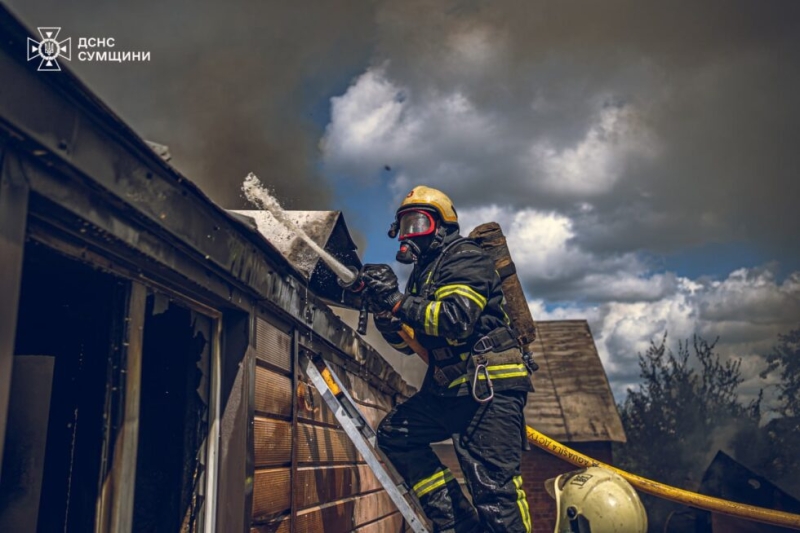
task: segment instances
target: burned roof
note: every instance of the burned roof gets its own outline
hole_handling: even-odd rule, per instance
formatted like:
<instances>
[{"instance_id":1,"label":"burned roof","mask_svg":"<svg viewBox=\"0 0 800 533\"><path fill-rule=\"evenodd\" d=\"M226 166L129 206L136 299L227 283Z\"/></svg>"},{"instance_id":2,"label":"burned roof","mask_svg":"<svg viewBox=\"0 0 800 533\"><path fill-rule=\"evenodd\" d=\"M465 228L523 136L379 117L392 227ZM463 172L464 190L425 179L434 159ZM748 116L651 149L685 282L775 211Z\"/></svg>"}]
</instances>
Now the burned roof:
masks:
<instances>
[{"instance_id":1,"label":"burned roof","mask_svg":"<svg viewBox=\"0 0 800 533\"><path fill-rule=\"evenodd\" d=\"M233 210L228 212L258 232L273 246L278 250L305 279L310 289L329 303L337 305L349 305L333 271L326 265L304 240L277 220L268 210ZM343 214L339 211L285 211L286 217L340 263L360 270L361 262L356 252L357 247L346 225Z\"/></svg>"},{"instance_id":2,"label":"burned roof","mask_svg":"<svg viewBox=\"0 0 800 533\"><path fill-rule=\"evenodd\" d=\"M775 483L734 459L723 451L719 450L707 469L703 476L699 492L708 495L728 500L791 513L800 513L800 501L793 495L779 487Z\"/></svg>"},{"instance_id":3,"label":"burned roof","mask_svg":"<svg viewBox=\"0 0 800 533\"><path fill-rule=\"evenodd\" d=\"M343 221L343 217L340 211L286 211L287 218L308 235L314 242L335 255L341 262L348 264L352 261L359 261L355 251L356 247ZM321 258L297 235L275 219L269 211L261 210L235 210L230 212L251 218L259 232L283 254L308 281ZM329 246L329 241L334 235L335 231L341 235L336 235L340 241L334 246Z\"/></svg>"},{"instance_id":4,"label":"burned roof","mask_svg":"<svg viewBox=\"0 0 800 533\"><path fill-rule=\"evenodd\" d=\"M625 442L626 438L608 381L587 322L583 320L536 321L536 340L532 346L535 359L540 367L533 378L536 391L530 394L525 412L527 423L548 436L562 442L579 442L602 441Z\"/></svg>"}]
</instances>

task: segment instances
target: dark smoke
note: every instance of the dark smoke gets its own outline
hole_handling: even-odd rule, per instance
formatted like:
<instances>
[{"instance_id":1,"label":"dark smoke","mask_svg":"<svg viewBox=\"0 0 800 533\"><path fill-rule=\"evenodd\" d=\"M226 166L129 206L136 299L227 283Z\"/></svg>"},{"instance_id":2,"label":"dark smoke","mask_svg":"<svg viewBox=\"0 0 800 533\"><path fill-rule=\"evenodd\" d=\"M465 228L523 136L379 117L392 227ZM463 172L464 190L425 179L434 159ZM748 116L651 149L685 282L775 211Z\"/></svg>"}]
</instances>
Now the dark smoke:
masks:
<instances>
[{"instance_id":1,"label":"dark smoke","mask_svg":"<svg viewBox=\"0 0 800 533\"><path fill-rule=\"evenodd\" d=\"M61 26L64 37L73 36L73 53L77 53L77 37L114 37L116 50L151 51L150 63L80 63L73 60L69 67L144 138L167 145L173 155L172 163L224 208L246 207L239 190L245 175L252 170L272 189L285 207L296 209L330 209L331 189L316 169L317 143L327 119L327 110L317 104L342 90L368 59L374 30L372 4L355 1L308 3L247 1L238 3L142 0L123 2L36 0L11 0L8 5L34 33L37 26Z\"/></svg>"}]
</instances>

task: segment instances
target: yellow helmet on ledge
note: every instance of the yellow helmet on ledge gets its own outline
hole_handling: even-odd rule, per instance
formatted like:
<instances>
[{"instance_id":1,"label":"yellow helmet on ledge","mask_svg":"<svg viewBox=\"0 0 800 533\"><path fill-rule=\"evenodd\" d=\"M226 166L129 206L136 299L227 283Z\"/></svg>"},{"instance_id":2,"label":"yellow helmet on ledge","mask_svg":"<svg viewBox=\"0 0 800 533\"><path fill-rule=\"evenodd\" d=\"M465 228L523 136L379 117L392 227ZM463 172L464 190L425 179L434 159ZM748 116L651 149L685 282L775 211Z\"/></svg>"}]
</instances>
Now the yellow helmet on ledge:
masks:
<instances>
[{"instance_id":1,"label":"yellow helmet on ledge","mask_svg":"<svg viewBox=\"0 0 800 533\"><path fill-rule=\"evenodd\" d=\"M648 526L646 511L636 491L626 480L616 473L600 467L590 467L563 474L545 482L546 491L557 501L557 519L554 533L568 533L572 532L589 533L646 533Z\"/></svg>"}]
</instances>

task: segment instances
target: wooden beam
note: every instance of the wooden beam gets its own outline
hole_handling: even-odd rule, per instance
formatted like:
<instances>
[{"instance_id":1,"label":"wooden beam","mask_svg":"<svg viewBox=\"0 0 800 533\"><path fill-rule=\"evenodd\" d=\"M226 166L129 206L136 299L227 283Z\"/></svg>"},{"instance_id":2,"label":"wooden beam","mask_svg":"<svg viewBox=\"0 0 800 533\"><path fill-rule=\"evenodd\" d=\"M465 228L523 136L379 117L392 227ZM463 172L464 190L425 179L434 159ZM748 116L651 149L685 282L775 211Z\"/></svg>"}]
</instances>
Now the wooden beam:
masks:
<instances>
[{"instance_id":1,"label":"wooden beam","mask_svg":"<svg viewBox=\"0 0 800 533\"><path fill-rule=\"evenodd\" d=\"M138 448L143 336L147 287L135 282L131 286L131 291L128 316L126 367L124 417L122 429L117 441L112 472L114 487L114 497L111 508L111 531L115 533L126 533L132 531L136 469Z\"/></svg>"},{"instance_id":2,"label":"wooden beam","mask_svg":"<svg viewBox=\"0 0 800 533\"><path fill-rule=\"evenodd\" d=\"M2 461L9 403L18 308L22 275L23 260L29 193L29 185L19 169L18 160L6 146L0 146L0 259L0 326L0 469Z\"/></svg>"}]
</instances>

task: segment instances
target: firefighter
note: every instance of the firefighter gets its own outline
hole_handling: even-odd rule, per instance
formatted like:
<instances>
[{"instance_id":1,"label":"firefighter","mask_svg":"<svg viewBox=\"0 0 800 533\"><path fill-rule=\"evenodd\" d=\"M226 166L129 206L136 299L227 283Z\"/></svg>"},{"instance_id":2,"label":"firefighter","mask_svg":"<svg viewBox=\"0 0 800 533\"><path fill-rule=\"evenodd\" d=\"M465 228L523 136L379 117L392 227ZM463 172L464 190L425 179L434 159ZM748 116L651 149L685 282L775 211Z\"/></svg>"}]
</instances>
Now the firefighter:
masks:
<instances>
[{"instance_id":1,"label":"firefighter","mask_svg":"<svg viewBox=\"0 0 800 533\"><path fill-rule=\"evenodd\" d=\"M646 533L648 526L646 511L635 489L623 478L610 470L599 467L590 467L563 474L544 483L547 491L557 502L557 520L554 533Z\"/></svg>"},{"instance_id":2,"label":"firefighter","mask_svg":"<svg viewBox=\"0 0 800 533\"><path fill-rule=\"evenodd\" d=\"M531 532L531 520L520 471L521 453L526 444L523 411L532 384L516 335L503 308L501 281L491 258L480 246L460 235L456 211L448 196L435 189L418 185L402 201L388 235L401 241L396 260L414 265L404 293L399 292L397 276L388 264L365 265L362 273L377 329L394 348L409 355L413 352L400 333L403 323L410 327L416 340L428 351L429 365L420 391L389 413L378 426L378 445L397 468L420 501L435 531L462 533L503 532L516 533ZM467 500L452 472L442 464L433 451L430 444L451 438L473 502Z\"/></svg>"}]
</instances>

